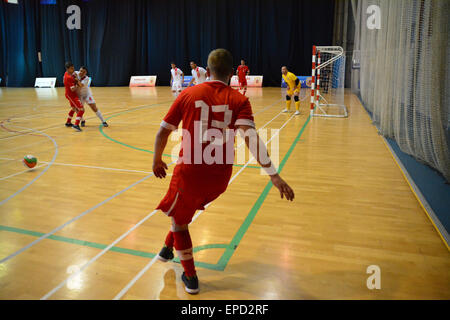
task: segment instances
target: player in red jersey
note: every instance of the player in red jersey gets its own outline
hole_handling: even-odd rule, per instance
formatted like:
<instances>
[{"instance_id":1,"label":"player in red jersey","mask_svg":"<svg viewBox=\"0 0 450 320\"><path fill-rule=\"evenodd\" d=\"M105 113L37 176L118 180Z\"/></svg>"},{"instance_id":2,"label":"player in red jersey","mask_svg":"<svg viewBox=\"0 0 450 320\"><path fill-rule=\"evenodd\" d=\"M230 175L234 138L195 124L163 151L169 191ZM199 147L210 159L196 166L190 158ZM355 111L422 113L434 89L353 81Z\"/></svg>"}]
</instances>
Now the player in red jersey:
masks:
<instances>
[{"instance_id":1,"label":"player in red jersey","mask_svg":"<svg viewBox=\"0 0 450 320\"><path fill-rule=\"evenodd\" d=\"M250 74L250 70L249 70L248 66L245 65L245 61L243 60L241 60L241 66L240 64L237 68L236 74L238 75L239 81L239 86L240 86L239 90L243 89L244 96L247 90L247 83L246 76Z\"/></svg>"},{"instance_id":2,"label":"player in red jersey","mask_svg":"<svg viewBox=\"0 0 450 320\"><path fill-rule=\"evenodd\" d=\"M168 192L157 207L172 219L172 226L165 240L165 244L157 258L165 262L174 258L173 246L177 252L184 270L182 277L187 292L192 294L199 292L198 280L194 264L192 246L188 226L196 210L200 210L221 195L227 188L231 176L234 159L234 131L238 130L245 138L246 143L253 155L271 178L273 185L279 189L281 196L292 201L295 193L284 180L279 176L268 155L266 147L256 132L251 105L247 98L227 85L233 73L231 53L224 49L216 49L208 55L208 71L211 76L211 80L184 90L176 99L162 122L156 137L153 164L153 171L156 177L163 179L166 175L167 164L161 159L170 134L182 122L182 142L178 161L173 173Z\"/></svg>"},{"instance_id":3,"label":"player in red jersey","mask_svg":"<svg viewBox=\"0 0 450 320\"><path fill-rule=\"evenodd\" d=\"M78 131L82 131L79 125L82 117L84 113L84 108L80 101L76 91L78 86L78 82L74 75L74 65L70 62L66 62L65 66L66 70L64 76L65 96L69 101L71 107L71 111L69 112L69 116L65 125L68 127L72 127ZM76 120L74 125L72 125L72 119L75 112L77 113Z\"/></svg>"}]
</instances>

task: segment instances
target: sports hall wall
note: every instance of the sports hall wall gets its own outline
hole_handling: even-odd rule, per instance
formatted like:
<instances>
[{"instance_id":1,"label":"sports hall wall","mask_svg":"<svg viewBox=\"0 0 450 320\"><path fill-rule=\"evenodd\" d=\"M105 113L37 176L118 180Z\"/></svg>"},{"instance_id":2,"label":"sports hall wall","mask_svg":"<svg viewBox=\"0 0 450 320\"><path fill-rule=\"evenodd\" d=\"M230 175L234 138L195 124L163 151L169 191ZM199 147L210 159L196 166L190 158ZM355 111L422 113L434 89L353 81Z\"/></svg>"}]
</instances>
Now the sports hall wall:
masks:
<instances>
[{"instance_id":1,"label":"sports hall wall","mask_svg":"<svg viewBox=\"0 0 450 320\"><path fill-rule=\"evenodd\" d=\"M236 66L243 57L249 66L252 74L263 74L265 86L280 86L281 66L286 65L298 75L307 75L311 73L311 55L312 45L331 45L333 37L334 0L299 1L295 0L175 0L168 1L125 0L56 0L56 4L45 5L37 0L20 0L18 5L0 2L0 76L3 80L1 85L12 87L32 87L36 77L57 77L61 86L65 60L71 60L76 66L87 65L95 86L116 86L127 85L131 75L158 75L158 85L168 85L170 80L169 63L173 60L186 73L190 72L189 61L193 60L205 67L209 50L220 47L228 48L233 54ZM66 13L67 7L74 4L81 8L81 29L68 30L66 23L70 14ZM37 57L41 51L42 63Z\"/></svg>"}]
</instances>

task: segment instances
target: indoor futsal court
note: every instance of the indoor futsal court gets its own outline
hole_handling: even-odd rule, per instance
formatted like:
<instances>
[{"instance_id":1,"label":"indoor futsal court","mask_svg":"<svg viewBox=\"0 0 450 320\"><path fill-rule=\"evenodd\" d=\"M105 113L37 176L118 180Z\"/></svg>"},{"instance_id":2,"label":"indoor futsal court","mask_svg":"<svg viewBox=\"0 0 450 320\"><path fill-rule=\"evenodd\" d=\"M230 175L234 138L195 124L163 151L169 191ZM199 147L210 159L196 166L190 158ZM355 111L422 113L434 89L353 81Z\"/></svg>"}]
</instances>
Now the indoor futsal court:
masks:
<instances>
[{"instance_id":1,"label":"indoor futsal court","mask_svg":"<svg viewBox=\"0 0 450 320\"><path fill-rule=\"evenodd\" d=\"M402 1L136 1L38 1L18 0L0 2L0 300L289 300L448 300L450 296L450 258L448 245L450 224L450 112L449 101L448 24L449 2L444 0ZM172 221L160 210L156 210L174 176L182 141L180 130L172 131L161 157L167 165L165 180L157 178L152 167L156 151L155 138L173 105L217 80L213 51L218 48L228 49L233 58L231 88L250 104L255 127L278 172L295 193L293 201L285 200L241 137L234 139L235 156L227 190L194 214L188 226L200 292L190 295L182 276L187 269L178 233L173 248L166 243ZM91 92L102 119L82 97L82 87ZM173 250L174 258L164 262L159 259L162 246ZM177 197L168 211L184 212L192 200L176 205ZM85 67L89 82L84 86L79 73L70 73L70 61L77 72ZM83 115L70 98L72 94L85 101ZM205 69L205 83L201 81L193 62ZM192 185L202 184L206 176L201 177L185 182ZM238 66L248 66L242 78ZM177 69L183 70L183 80L178 80Z\"/></svg>"}]
</instances>

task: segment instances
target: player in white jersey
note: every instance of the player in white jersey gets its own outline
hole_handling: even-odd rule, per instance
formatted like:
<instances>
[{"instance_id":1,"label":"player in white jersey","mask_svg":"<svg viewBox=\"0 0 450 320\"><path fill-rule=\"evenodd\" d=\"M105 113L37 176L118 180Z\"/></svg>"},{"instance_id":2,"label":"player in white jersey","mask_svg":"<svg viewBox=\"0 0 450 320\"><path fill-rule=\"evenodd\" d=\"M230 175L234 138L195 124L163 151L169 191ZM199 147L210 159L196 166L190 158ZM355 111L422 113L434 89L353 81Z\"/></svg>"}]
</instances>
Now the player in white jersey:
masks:
<instances>
[{"instance_id":1,"label":"player in white jersey","mask_svg":"<svg viewBox=\"0 0 450 320\"><path fill-rule=\"evenodd\" d=\"M175 63L173 61L171 64L172 69L171 70L171 78L172 92L176 94L182 91L182 85L184 81L184 74L182 70L176 67Z\"/></svg>"},{"instance_id":2,"label":"player in white jersey","mask_svg":"<svg viewBox=\"0 0 450 320\"><path fill-rule=\"evenodd\" d=\"M97 107L91 91L89 86L91 79L87 75L87 67L82 66L79 71L73 72L79 81L80 85L77 89L77 93L82 104L87 103L100 120L104 127L109 127L107 123L104 119L100 111ZM83 118L80 125L83 127L85 126L85 121Z\"/></svg>"},{"instance_id":3,"label":"player in white jersey","mask_svg":"<svg viewBox=\"0 0 450 320\"><path fill-rule=\"evenodd\" d=\"M192 62L191 60L190 65L192 69L192 78L188 85L189 88L194 81L195 81L195 84L200 84L206 81L207 73L207 72L204 68L200 67L199 68L193 60Z\"/></svg>"}]
</instances>

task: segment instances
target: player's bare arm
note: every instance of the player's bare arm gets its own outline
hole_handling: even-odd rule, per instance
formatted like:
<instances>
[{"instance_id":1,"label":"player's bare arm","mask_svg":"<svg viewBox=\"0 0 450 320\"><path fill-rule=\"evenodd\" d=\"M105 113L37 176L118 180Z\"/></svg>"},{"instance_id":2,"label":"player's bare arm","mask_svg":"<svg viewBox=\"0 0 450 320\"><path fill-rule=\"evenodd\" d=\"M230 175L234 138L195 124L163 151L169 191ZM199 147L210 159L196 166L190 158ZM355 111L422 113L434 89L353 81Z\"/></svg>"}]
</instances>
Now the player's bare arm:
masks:
<instances>
[{"instance_id":1,"label":"player's bare arm","mask_svg":"<svg viewBox=\"0 0 450 320\"><path fill-rule=\"evenodd\" d=\"M172 131L161 126L156 136L155 143L155 151L153 161L153 165L152 170L154 174L157 178L166 178L166 171L168 168L167 164L162 160L162 155L166 146L169 137Z\"/></svg>"},{"instance_id":2,"label":"player's bare arm","mask_svg":"<svg viewBox=\"0 0 450 320\"><path fill-rule=\"evenodd\" d=\"M268 153L265 145L260 138L254 127L244 125L240 125L236 127L244 137L247 146L254 156L259 164L264 168L268 169L274 166L273 165ZM292 202L295 196L294 192L290 186L283 180L277 172L272 173L274 174L269 174L272 182L275 187L279 190L281 198L285 198ZM250 139L253 135L256 139L257 143L257 150L252 150L250 147ZM263 161L260 156L262 154L266 156L266 161Z\"/></svg>"}]
</instances>

